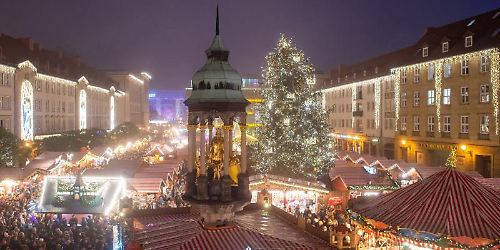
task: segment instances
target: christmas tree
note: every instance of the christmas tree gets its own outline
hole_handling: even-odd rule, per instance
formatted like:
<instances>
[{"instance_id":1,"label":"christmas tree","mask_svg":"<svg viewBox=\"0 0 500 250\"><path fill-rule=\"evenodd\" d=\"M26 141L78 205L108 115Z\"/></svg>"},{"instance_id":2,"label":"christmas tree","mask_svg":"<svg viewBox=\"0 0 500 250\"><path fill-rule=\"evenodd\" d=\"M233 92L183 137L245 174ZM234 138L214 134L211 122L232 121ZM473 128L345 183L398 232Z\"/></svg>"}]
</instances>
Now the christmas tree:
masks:
<instances>
[{"instance_id":1,"label":"christmas tree","mask_svg":"<svg viewBox=\"0 0 500 250\"><path fill-rule=\"evenodd\" d=\"M258 115L262 126L257 128L256 135L259 141L256 147L256 152L253 156L257 171L267 173L283 175L291 177L312 179L327 173L333 162L333 156L332 143L327 122L327 113L324 109L321 102L321 93L314 89L315 78L314 73L315 69L303 53L292 44L291 40L282 35L276 48L266 56L266 64L264 70L263 103L257 107Z\"/></svg>"},{"instance_id":2,"label":"christmas tree","mask_svg":"<svg viewBox=\"0 0 500 250\"><path fill-rule=\"evenodd\" d=\"M454 147L450 152L450 153L446 161L445 166L449 168L455 168L456 166L457 157L456 156L456 148Z\"/></svg>"}]
</instances>

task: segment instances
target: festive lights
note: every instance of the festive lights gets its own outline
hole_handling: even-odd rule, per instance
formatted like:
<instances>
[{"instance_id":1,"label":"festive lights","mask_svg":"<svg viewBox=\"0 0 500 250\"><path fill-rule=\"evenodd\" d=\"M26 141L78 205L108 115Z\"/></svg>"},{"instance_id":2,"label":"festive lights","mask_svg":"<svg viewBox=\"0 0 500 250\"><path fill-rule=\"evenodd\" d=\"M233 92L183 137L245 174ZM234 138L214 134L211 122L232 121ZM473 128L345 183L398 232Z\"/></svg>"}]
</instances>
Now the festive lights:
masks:
<instances>
[{"instance_id":1,"label":"festive lights","mask_svg":"<svg viewBox=\"0 0 500 250\"><path fill-rule=\"evenodd\" d=\"M395 128L398 130L397 124L399 119L400 107L399 99L400 97L400 81L401 77L400 73L403 71L408 71L413 70L416 68L422 68L427 67L428 69L430 65L436 65L435 70L436 74L435 78L436 104L436 113L438 121L438 131L441 131L440 106L441 89L443 69L443 64L457 62L464 60L469 60L472 58L479 58L483 56L489 57L491 61L490 74L493 94L492 97L493 111L495 119L495 134L499 135L499 118L498 116L499 110L498 91L500 90L499 85L499 73L500 61L498 48L487 49L438 59L415 64L398 67L390 69L395 81L395 96L396 94L395 102L396 124Z\"/></svg>"},{"instance_id":2,"label":"festive lights","mask_svg":"<svg viewBox=\"0 0 500 250\"><path fill-rule=\"evenodd\" d=\"M0 72L14 74L16 69L16 68L0 64Z\"/></svg>"},{"instance_id":3,"label":"festive lights","mask_svg":"<svg viewBox=\"0 0 500 250\"><path fill-rule=\"evenodd\" d=\"M144 81L131 74L129 74L129 77L138 82L142 84L144 84Z\"/></svg>"},{"instance_id":4,"label":"festive lights","mask_svg":"<svg viewBox=\"0 0 500 250\"><path fill-rule=\"evenodd\" d=\"M145 72L141 72L141 76L142 75L146 77L150 80L152 79L152 77L149 73Z\"/></svg>"},{"instance_id":5,"label":"festive lights","mask_svg":"<svg viewBox=\"0 0 500 250\"><path fill-rule=\"evenodd\" d=\"M81 91L80 89L79 100L79 128L80 130L88 128L87 127L87 97L86 92L83 88Z\"/></svg>"},{"instance_id":6,"label":"festive lights","mask_svg":"<svg viewBox=\"0 0 500 250\"><path fill-rule=\"evenodd\" d=\"M32 84L28 81L24 81L21 86L21 101L20 105L21 107L20 111L21 113L20 117L21 121L21 139L24 140L29 141L33 140L34 133L33 132L33 105L34 101L33 96L33 88Z\"/></svg>"},{"instance_id":7,"label":"festive lights","mask_svg":"<svg viewBox=\"0 0 500 250\"><path fill-rule=\"evenodd\" d=\"M100 92L108 94L106 93L109 93L109 91L110 90L99 87L91 85L88 85L88 88L91 90Z\"/></svg>"},{"instance_id":8,"label":"festive lights","mask_svg":"<svg viewBox=\"0 0 500 250\"><path fill-rule=\"evenodd\" d=\"M52 82L60 84L64 84L72 86L76 85L76 82L69 80L52 76L47 75L39 73L37 73L36 78L41 80L44 81Z\"/></svg>"},{"instance_id":9,"label":"festive lights","mask_svg":"<svg viewBox=\"0 0 500 250\"><path fill-rule=\"evenodd\" d=\"M256 154L252 154L255 158L257 171L268 172L283 174L300 178L316 178L319 174L324 174L333 162L332 145L328 130L327 113L323 108L321 93L316 91L311 83L314 79L314 68L302 52L293 46L291 40L282 36L274 50L266 56L266 65L263 71L265 80L262 90L263 99L251 99L250 102L259 103L256 108L259 114L262 125L256 128L256 136L259 141L257 145Z\"/></svg>"},{"instance_id":10,"label":"festive lights","mask_svg":"<svg viewBox=\"0 0 500 250\"><path fill-rule=\"evenodd\" d=\"M31 71L37 72L37 68L28 60L25 61L20 63L19 62L18 67L19 69L23 69L27 68L33 70Z\"/></svg>"},{"instance_id":11,"label":"festive lights","mask_svg":"<svg viewBox=\"0 0 500 250\"><path fill-rule=\"evenodd\" d=\"M110 97L110 130L113 130L115 127L115 98L112 94Z\"/></svg>"},{"instance_id":12,"label":"festive lights","mask_svg":"<svg viewBox=\"0 0 500 250\"><path fill-rule=\"evenodd\" d=\"M402 70L398 68L397 68L393 70L394 90L395 95L394 99L395 105L395 122L394 120L395 127L395 131L398 131L398 127L400 108L400 86L401 74Z\"/></svg>"}]
</instances>

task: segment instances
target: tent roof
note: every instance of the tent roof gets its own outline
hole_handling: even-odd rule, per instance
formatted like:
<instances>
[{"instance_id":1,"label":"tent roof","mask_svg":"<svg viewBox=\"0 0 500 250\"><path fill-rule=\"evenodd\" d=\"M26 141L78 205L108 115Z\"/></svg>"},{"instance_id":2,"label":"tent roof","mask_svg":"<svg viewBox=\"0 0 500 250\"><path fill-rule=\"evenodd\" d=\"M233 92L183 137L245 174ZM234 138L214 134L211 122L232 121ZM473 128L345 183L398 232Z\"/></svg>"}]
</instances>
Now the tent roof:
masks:
<instances>
[{"instance_id":1,"label":"tent roof","mask_svg":"<svg viewBox=\"0 0 500 250\"><path fill-rule=\"evenodd\" d=\"M372 174L368 173L360 164L356 166L336 166L330 170L330 176L332 180L341 177L346 186L361 186L365 185L390 186L394 185L388 177L384 174L378 174L380 173Z\"/></svg>"},{"instance_id":2,"label":"tent roof","mask_svg":"<svg viewBox=\"0 0 500 250\"><path fill-rule=\"evenodd\" d=\"M500 233L500 201L500 192L488 186L482 184L472 177L454 169L445 169L421 181L383 196L366 206L357 209L358 212L369 218L402 228L406 228L454 237L464 236L469 237L479 237L491 239L500 239Z\"/></svg>"},{"instance_id":3,"label":"tent roof","mask_svg":"<svg viewBox=\"0 0 500 250\"><path fill-rule=\"evenodd\" d=\"M158 193L160 190L163 180L162 178L131 178L127 180L129 185L133 187L137 192L142 193Z\"/></svg>"}]
</instances>

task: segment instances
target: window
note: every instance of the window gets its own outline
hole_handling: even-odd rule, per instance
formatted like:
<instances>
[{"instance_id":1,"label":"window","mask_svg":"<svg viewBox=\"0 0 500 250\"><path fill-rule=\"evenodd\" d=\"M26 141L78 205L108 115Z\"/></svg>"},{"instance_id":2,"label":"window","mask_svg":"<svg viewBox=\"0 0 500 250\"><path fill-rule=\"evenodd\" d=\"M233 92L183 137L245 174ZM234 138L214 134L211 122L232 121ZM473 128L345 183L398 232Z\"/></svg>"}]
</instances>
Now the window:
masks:
<instances>
[{"instance_id":1,"label":"window","mask_svg":"<svg viewBox=\"0 0 500 250\"><path fill-rule=\"evenodd\" d=\"M462 116L460 117L461 123L461 128L460 133L461 133L465 134L469 132L469 116Z\"/></svg>"},{"instance_id":2,"label":"window","mask_svg":"<svg viewBox=\"0 0 500 250\"><path fill-rule=\"evenodd\" d=\"M450 105L451 103L451 89L449 88L445 88L447 89L443 89L443 104L446 105Z\"/></svg>"},{"instance_id":3,"label":"window","mask_svg":"<svg viewBox=\"0 0 500 250\"><path fill-rule=\"evenodd\" d=\"M428 47L424 47L423 49L422 47L422 57L427 57L428 55Z\"/></svg>"},{"instance_id":4,"label":"window","mask_svg":"<svg viewBox=\"0 0 500 250\"><path fill-rule=\"evenodd\" d=\"M50 111L49 108L50 103L49 100L46 100L46 112L49 112Z\"/></svg>"},{"instance_id":5,"label":"window","mask_svg":"<svg viewBox=\"0 0 500 250\"><path fill-rule=\"evenodd\" d=\"M468 87L461 87L461 103L464 104L468 104L469 102L469 91Z\"/></svg>"},{"instance_id":6,"label":"window","mask_svg":"<svg viewBox=\"0 0 500 250\"><path fill-rule=\"evenodd\" d=\"M443 116L443 132L449 133L451 130L451 116Z\"/></svg>"},{"instance_id":7,"label":"window","mask_svg":"<svg viewBox=\"0 0 500 250\"><path fill-rule=\"evenodd\" d=\"M448 52L449 48L449 42L443 42L442 45L442 52L444 53Z\"/></svg>"},{"instance_id":8,"label":"window","mask_svg":"<svg viewBox=\"0 0 500 250\"><path fill-rule=\"evenodd\" d=\"M400 127L401 125L401 131L406 131L407 129L407 120L406 116L402 116L401 118L401 122Z\"/></svg>"},{"instance_id":9,"label":"window","mask_svg":"<svg viewBox=\"0 0 500 250\"><path fill-rule=\"evenodd\" d=\"M420 123L419 116L414 116L413 119L413 131L420 131Z\"/></svg>"},{"instance_id":10,"label":"window","mask_svg":"<svg viewBox=\"0 0 500 250\"><path fill-rule=\"evenodd\" d=\"M428 69L428 80L430 80L434 79L435 70L434 65L435 64L429 64Z\"/></svg>"},{"instance_id":11,"label":"window","mask_svg":"<svg viewBox=\"0 0 500 250\"><path fill-rule=\"evenodd\" d=\"M434 132L435 121L435 117L433 116L428 116L427 126L428 124L427 131L430 132Z\"/></svg>"},{"instance_id":12,"label":"window","mask_svg":"<svg viewBox=\"0 0 500 250\"><path fill-rule=\"evenodd\" d=\"M468 75L469 73L469 63L468 59L462 59L461 62L461 75Z\"/></svg>"},{"instance_id":13,"label":"window","mask_svg":"<svg viewBox=\"0 0 500 250\"><path fill-rule=\"evenodd\" d=\"M415 91L414 94L414 106L419 106L420 104L420 93L417 91Z\"/></svg>"},{"instance_id":14,"label":"window","mask_svg":"<svg viewBox=\"0 0 500 250\"><path fill-rule=\"evenodd\" d=\"M435 103L435 90L428 90L427 101L427 105L434 105Z\"/></svg>"},{"instance_id":15,"label":"window","mask_svg":"<svg viewBox=\"0 0 500 250\"><path fill-rule=\"evenodd\" d=\"M407 96L406 92L402 92L404 93L401 93L401 107L406 107L407 103L407 101L406 96Z\"/></svg>"},{"instance_id":16,"label":"window","mask_svg":"<svg viewBox=\"0 0 500 250\"><path fill-rule=\"evenodd\" d=\"M473 38L472 36L468 36L466 37L465 38L465 47L471 47L473 43Z\"/></svg>"},{"instance_id":17,"label":"window","mask_svg":"<svg viewBox=\"0 0 500 250\"><path fill-rule=\"evenodd\" d=\"M480 88L480 102L482 103L486 103L490 101L490 96L489 85L481 85Z\"/></svg>"},{"instance_id":18,"label":"window","mask_svg":"<svg viewBox=\"0 0 500 250\"><path fill-rule=\"evenodd\" d=\"M420 81L420 68L418 67L417 66L414 70L414 82L417 83Z\"/></svg>"},{"instance_id":19,"label":"window","mask_svg":"<svg viewBox=\"0 0 500 250\"><path fill-rule=\"evenodd\" d=\"M405 68L403 71L402 69L401 76L401 82L402 84L406 84L407 80L407 72Z\"/></svg>"},{"instance_id":20,"label":"window","mask_svg":"<svg viewBox=\"0 0 500 250\"><path fill-rule=\"evenodd\" d=\"M481 115L480 118L480 133L483 134L489 134L489 115Z\"/></svg>"},{"instance_id":21,"label":"window","mask_svg":"<svg viewBox=\"0 0 500 250\"><path fill-rule=\"evenodd\" d=\"M443 65L443 74L445 78L449 78L451 75L451 63L449 62L445 62Z\"/></svg>"},{"instance_id":22,"label":"window","mask_svg":"<svg viewBox=\"0 0 500 250\"><path fill-rule=\"evenodd\" d=\"M481 55L480 64L480 72L487 72L488 68L488 63L489 65L488 58L488 57L484 55L482 57Z\"/></svg>"}]
</instances>

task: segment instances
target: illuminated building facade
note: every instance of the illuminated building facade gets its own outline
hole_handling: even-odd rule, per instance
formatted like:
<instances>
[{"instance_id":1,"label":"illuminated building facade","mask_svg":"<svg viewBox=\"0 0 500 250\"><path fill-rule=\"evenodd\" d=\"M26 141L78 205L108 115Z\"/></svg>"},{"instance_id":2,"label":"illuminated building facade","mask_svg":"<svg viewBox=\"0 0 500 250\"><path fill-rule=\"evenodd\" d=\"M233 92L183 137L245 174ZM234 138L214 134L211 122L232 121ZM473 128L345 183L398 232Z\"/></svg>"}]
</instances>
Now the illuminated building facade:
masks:
<instances>
[{"instance_id":1,"label":"illuminated building facade","mask_svg":"<svg viewBox=\"0 0 500 250\"><path fill-rule=\"evenodd\" d=\"M332 110L330 122L334 135L347 140L363 140L364 137L371 138L369 127L374 127L368 120L375 118L380 114L382 141L393 136L394 158L429 165L444 165L450 149L457 148L457 165L458 169L479 171L484 177L500 177L500 158L495 156L500 155L499 118L498 96L499 90L499 78L500 10L495 10L436 28L428 28L423 36L413 45L403 49L368 61L376 67L372 70L362 67L367 62L347 67L347 71L335 70L331 73L330 83L322 85L325 107ZM380 73L355 81L361 76L365 77L365 70ZM369 94L370 82L375 84L373 94ZM382 79L380 90L377 91L377 79ZM339 120L346 120L343 127ZM358 98L361 90L363 98ZM368 88L359 87L360 83ZM359 101L364 102L360 108ZM335 71L343 73L335 75ZM348 150L353 150L349 145Z\"/></svg>"},{"instance_id":2,"label":"illuminated building facade","mask_svg":"<svg viewBox=\"0 0 500 250\"><path fill-rule=\"evenodd\" d=\"M136 114L132 112L131 106L142 105L148 105L134 95L131 101L129 92L124 89L129 89L127 85L114 80L105 73L96 70L84 64L78 57L65 55L61 52L42 49L39 45L29 38L14 38L1 33L0 38L0 126L8 130L24 140L31 140L40 135L56 134L67 131L90 128L110 129L123 122L131 121L140 126L146 125L142 119L135 119ZM140 89L147 89L147 83L151 78L141 74L128 74L129 82L138 82L135 78L143 82Z\"/></svg>"}]
</instances>

